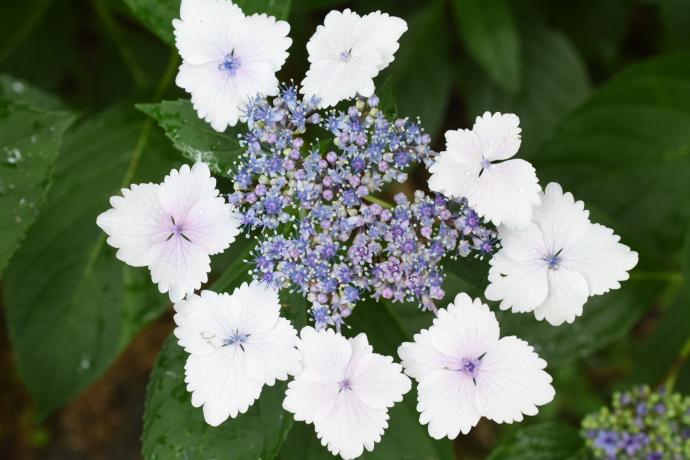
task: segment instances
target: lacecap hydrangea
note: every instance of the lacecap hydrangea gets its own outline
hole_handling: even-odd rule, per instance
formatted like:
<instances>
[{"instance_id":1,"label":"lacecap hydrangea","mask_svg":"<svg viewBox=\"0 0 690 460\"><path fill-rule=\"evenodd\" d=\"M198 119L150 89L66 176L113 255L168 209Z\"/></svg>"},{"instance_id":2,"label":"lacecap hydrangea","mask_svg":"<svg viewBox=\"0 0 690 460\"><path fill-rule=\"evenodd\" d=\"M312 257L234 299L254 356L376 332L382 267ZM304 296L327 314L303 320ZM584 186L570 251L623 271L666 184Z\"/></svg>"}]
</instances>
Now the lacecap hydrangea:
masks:
<instances>
[{"instance_id":1,"label":"lacecap hydrangea","mask_svg":"<svg viewBox=\"0 0 690 460\"><path fill-rule=\"evenodd\" d=\"M498 423L518 422L552 400L555 392L544 361L530 344L514 336L501 337L498 319L487 304L464 293L446 293L446 261L470 257L487 258L491 266L485 296L514 312L530 312L554 325L576 320L588 298L620 287L638 258L612 230L590 221L585 205L553 182L542 189L533 165L516 157L522 140L518 115L487 112L477 117L471 128L447 131L444 151L436 152L419 119L392 115L376 95L375 77L393 61L407 22L379 11L362 16L350 10L329 12L307 44L310 67L301 84L281 84L276 74L286 61L291 44L289 24L263 13L248 15L230 0L181 0L180 18L173 21L176 45L182 59L176 83L188 92L197 115L219 133L239 124L241 152L226 175L233 189L221 191L208 166L202 162L172 170L161 184L134 184L111 199L111 207L97 221L124 263L150 269L152 280L175 304L176 338L187 354L184 379L194 407L200 408L207 423L215 426L246 413L267 386L289 379L283 407L299 421L312 424L320 441L333 454L349 460L374 449L388 425L389 411L417 381L420 421L435 439L468 433L483 417ZM382 308L380 302L415 302L435 317L432 325L398 348L401 364L374 351L365 333L346 338L348 318L360 308ZM243 268L254 281L235 286L232 293L215 293L206 286L212 256L227 249L242 230L256 242ZM297 331L281 313L280 290L299 293L307 300L312 324ZM408 193L392 193L416 169L427 169L429 182L400 188ZM455 298L449 305L438 305L443 298Z\"/></svg>"}]
</instances>

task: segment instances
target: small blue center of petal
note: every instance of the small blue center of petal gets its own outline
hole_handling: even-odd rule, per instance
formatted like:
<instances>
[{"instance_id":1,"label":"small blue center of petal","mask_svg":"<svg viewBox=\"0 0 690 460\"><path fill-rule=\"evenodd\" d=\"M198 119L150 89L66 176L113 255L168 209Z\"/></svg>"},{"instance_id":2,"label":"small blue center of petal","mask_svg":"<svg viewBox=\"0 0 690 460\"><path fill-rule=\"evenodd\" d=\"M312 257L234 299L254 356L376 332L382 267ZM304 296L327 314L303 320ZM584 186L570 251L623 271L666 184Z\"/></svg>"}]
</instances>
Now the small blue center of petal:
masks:
<instances>
[{"instance_id":1,"label":"small blue center of petal","mask_svg":"<svg viewBox=\"0 0 690 460\"><path fill-rule=\"evenodd\" d=\"M338 383L340 391L348 390L351 389L351 384L349 380L350 379L345 379Z\"/></svg>"},{"instance_id":2,"label":"small blue center of petal","mask_svg":"<svg viewBox=\"0 0 690 460\"><path fill-rule=\"evenodd\" d=\"M348 61L350 58L351 54L351 50L347 50L349 51L345 51L341 52L340 57L341 60L344 61Z\"/></svg>"},{"instance_id":3,"label":"small blue center of petal","mask_svg":"<svg viewBox=\"0 0 690 460\"><path fill-rule=\"evenodd\" d=\"M544 258L548 265L548 268L552 270L557 270L559 267L560 262L560 258L557 254L553 254Z\"/></svg>"},{"instance_id":4,"label":"small blue center of petal","mask_svg":"<svg viewBox=\"0 0 690 460\"><path fill-rule=\"evenodd\" d=\"M461 365L460 371L465 374L474 379L477 375L480 363L480 360L475 358L463 358Z\"/></svg>"},{"instance_id":5,"label":"small blue center of petal","mask_svg":"<svg viewBox=\"0 0 690 460\"><path fill-rule=\"evenodd\" d=\"M234 75L241 64L240 60L232 53L226 55L224 61L219 65L219 69L228 73L231 75Z\"/></svg>"},{"instance_id":6,"label":"small blue center of petal","mask_svg":"<svg viewBox=\"0 0 690 460\"><path fill-rule=\"evenodd\" d=\"M242 334L236 331L232 334L232 335L224 340L223 344L226 345L242 344L246 343L247 340L249 336L248 334Z\"/></svg>"},{"instance_id":7,"label":"small blue center of petal","mask_svg":"<svg viewBox=\"0 0 690 460\"><path fill-rule=\"evenodd\" d=\"M482 168L486 169L490 167L491 166L491 162L489 160L485 159L483 159L482 162Z\"/></svg>"}]
</instances>

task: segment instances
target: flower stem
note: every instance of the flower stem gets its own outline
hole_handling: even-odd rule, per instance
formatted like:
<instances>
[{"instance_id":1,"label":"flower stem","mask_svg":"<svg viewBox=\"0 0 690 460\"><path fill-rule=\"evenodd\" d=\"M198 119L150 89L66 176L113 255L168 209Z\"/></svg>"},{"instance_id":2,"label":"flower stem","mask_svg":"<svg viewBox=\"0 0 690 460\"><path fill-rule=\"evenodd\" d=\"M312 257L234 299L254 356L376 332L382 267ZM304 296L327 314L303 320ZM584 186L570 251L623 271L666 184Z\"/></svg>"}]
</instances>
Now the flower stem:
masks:
<instances>
[{"instance_id":1,"label":"flower stem","mask_svg":"<svg viewBox=\"0 0 690 460\"><path fill-rule=\"evenodd\" d=\"M683 366L690 356L690 337L685 343L682 348L677 357L673 365L667 374L662 384L664 385L667 392L671 393L673 389L677 379L679 373Z\"/></svg>"},{"instance_id":2,"label":"flower stem","mask_svg":"<svg viewBox=\"0 0 690 460\"><path fill-rule=\"evenodd\" d=\"M386 201L372 195L368 195L364 197L364 200L374 204L377 204L386 209L393 209L394 205Z\"/></svg>"}]
</instances>

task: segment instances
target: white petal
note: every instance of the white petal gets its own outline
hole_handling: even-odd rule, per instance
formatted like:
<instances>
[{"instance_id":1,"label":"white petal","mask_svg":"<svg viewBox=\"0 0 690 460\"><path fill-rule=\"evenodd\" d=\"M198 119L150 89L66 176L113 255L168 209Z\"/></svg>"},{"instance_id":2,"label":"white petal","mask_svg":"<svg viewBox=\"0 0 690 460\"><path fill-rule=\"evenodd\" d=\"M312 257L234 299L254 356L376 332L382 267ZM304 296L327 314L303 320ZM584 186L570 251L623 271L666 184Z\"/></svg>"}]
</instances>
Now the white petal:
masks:
<instances>
[{"instance_id":1,"label":"white petal","mask_svg":"<svg viewBox=\"0 0 690 460\"><path fill-rule=\"evenodd\" d=\"M346 460L353 459L360 456L364 450L373 451L375 443L379 442L387 426L388 415L385 409L374 409L367 406L352 391L342 391L338 395L331 414L328 418L320 422L315 423L315 429L318 437L323 445L334 455L339 455Z\"/></svg>"},{"instance_id":2,"label":"white petal","mask_svg":"<svg viewBox=\"0 0 690 460\"><path fill-rule=\"evenodd\" d=\"M555 270L549 270L547 274L549 287L549 294L544 302L533 311L537 320L545 320L556 327L564 322L572 323L576 317L581 315L584 303L587 301L589 290L586 280L579 272L568 270L562 266Z\"/></svg>"},{"instance_id":3,"label":"white petal","mask_svg":"<svg viewBox=\"0 0 690 460\"><path fill-rule=\"evenodd\" d=\"M300 91L308 98L317 97L321 108L336 105L340 100L349 99L358 94L367 97L373 94L374 90L373 78L393 60L393 56L398 46L397 40L406 29L405 21L378 12L362 17L348 9L342 12L332 10L325 18L324 25L318 26L316 31L307 44L310 66L305 78L302 82Z\"/></svg>"},{"instance_id":4,"label":"white petal","mask_svg":"<svg viewBox=\"0 0 690 460\"><path fill-rule=\"evenodd\" d=\"M402 373L402 365L393 362L392 357L378 354L371 351L364 334L360 334L354 339L349 339L353 346L353 352L350 367L347 372L352 390L366 406L376 409L392 407L394 403L402 401L403 396L411 389L411 380Z\"/></svg>"},{"instance_id":5,"label":"white petal","mask_svg":"<svg viewBox=\"0 0 690 460\"><path fill-rule=\"evenodd\" d=\"M614 234L612 230L599 224L592 224L580 240L574 241L561 252L562 267L578 272L584 276L589 286L589 295L600 295L612 289L620 289L620 282L629 279L628 271L632 269L638 262L638 255L627 246L620 243L620 237Z\"/></svg>"},{"instance_id":6,"label":"white petal","mask_svg":"<svg viewBox=\"0 0 690 460\"><path fill-rule=\"evenodd\" d=\"M297 340L297 333L288 320L280 317L275 326L268 331L250 334L243 346L247 355L249 373L256 378L264 381L267 385L272 386L276 380L287 380L289 374L296 374L300 369L301 356L295 347Z\"/></svg>"},{"instance_id":7,"label":"white petal","mask_svg":"<svg viewBox=\"0 0 690 460\"><path fill-rule=\"evenodd\" d=\"M521 142L521 129L519 126L519 118L514 114L506 114L485 112L481 117L477 117L474 125L472 131L476 133L479 139L481 146L481 155L487 160L492 161L505 160L514 156L519 149Z\"/></svg>"},{"instance_id":8,"label":"white petal","mask_svg":"<svg viewBox=\"0 0 690 460\"><path fill-rule=\"evenodd\" d=\"M266 332L273 328L278 320L280 308L279 295L277 290L263 283L256 281L249 283L243 283L233 291L232 295L223 294L226 304L226 310L227 323L232 325L232 328L242 333L251 335Z\"/></svg>"},{"instance_id":9,"label":"white petal","mask_svg":"<svg viewBox=\"0 0 690 460\"><path fill-rule=\"evenodd\" d=\"M201 288L201 284L207 282L207 275L211 268L209 255L200 247L181 238L172 238L169 240L152 246L152 259L149 265L152 281L157 284L161 293L168 293L172 302L178 302L186 296Z\"/></svg>"},{"instance_id":10,"label":"white petal","mask_svg":"<svg viewBox=\"0 0 690 460\"><path fill-rule=\"evenodd\" d=\"M330 416L340 391L338 383L326 374L322 373L317 369L306 369L297 375L295 379L289 382L285 398L282 405L284 409L294 414L294 419L308 423L321 422Z\"/></svg>"},{"instance_id":11,"label":"white petal","mask_svg":"<svg viewBox=\"0 0 690 460\"><path fill-rule=\"evenodd\" d=\"M428 182L429 188L433 191L440 192L447 196L456 198L467 197L474 193L477 187L480 172L482 168L482 160L479 151L479 145L477 136L469 130L446 131L446 151L441 152L436 158L434 163L429 169L431 176Z\"/></svg>"},{"instance_id":12,"label":"white petal","mask_svg":"<svg viewBox=\"0 0 690 460\"><path fill-rule=\"evenodd\" d=\"M515 337L511 336L502 338L489 350L481 360L476 379L476 399L481 415L500 423L510 423L523 420L523 415L536 415L538 411L537 407L549 403L553 399L555 392L551 384L552 377L543 370L546 366L546 362L538 356L526 342Z\"/></svg>"},{"instance_id":13,"label":"white petal","mask_svg":"<svg viewBox=\"0 0 690 460\"><path fill-rule=\"evenodd\" d=\"M393 62L395 53L399 47L398 41L403 33L407 31L407 24L403 19L376 11L362 17L360 26L362 31L362 35L366 37L363 45L373 47L379 52L381 60L377 69L382 70Z\"/></svg>"},{"instance_id":14,"label":"white petal","mask_svg":"<svg viewBox=\"0 0 690 460\"><path fill-rule=\"evenodd\" d=\"M472 300L466 293L459 293L447 309L440 309L430 329L432 343L434 347L446 354L456 357L458 363L464 358L476 358L486 352L499 338L499 325L494 313L479 299Z\"/></svg>"},{"instance_id":15,"label":"white petal","mask_svg":"<svg viewBox=\"0 0 690 460\"><path fill-rule=\"evenodd\" d=\"M273 72L280 70L284 64L289 54L286 50L292 45L292 40L288 36L290 29L289 23L264 14L255 14L248 17L241 24L242 32L235 46L235 54L241 57L246 56L249 61L261 61L269 64Z\"/></svg>"},{"instance_id":16,"label":"white petal","mask_svg":"<svg viewBox=\"0 0 690 460\"><path fill-rule=\"evenodd\" d=\"M189 64L201 65L222 60L225 54L229 52L228 47L232 47L232 39L230 32L236 29L241 23L245 16L240 8L230 1L222 0L182 0L180 8L180 19L173 20L174 31L176 39L176 46L183 60Z\"/></svg>"},{"instance_id":17,"label":"white petal","mask_svg":"<svg viewBox=\"0 0 690 460\"><path fill-rule=\"evenodd\" d=\"M173 332L178 339L178 343L189 353L202 355L212 353L222 346L224 340L228 337L233 326L228 324L224 306L225 297L211 291L202 291L200 296L193 294L174 305L175 313L174 319L177 327Z\"/></svg>"},{"instance_id":18,"label":"white petal","mask_svg":"<svg viewBox=\"0 0 690 460\"><path fill-rule=\"evenodd\" d=\"M511 309L515 312L524 312L531 311L546 300L548 292L548 283L547 278L548 264L544 259L546 251L541 230L536 224L532 224L521 230L513 230L503 227L499 227L499 238L501 242L501 249L490 259L489 284L485 291L485 295L488 300L501 301L501 309Z\"/></svg>"},{"instance_id":19,"label":"white petal","mask_svg":"<svg viewBox=\"0 0 690 460\"><path fill-rule=\"evenodd\" d=\"M447 437L454 440L460 433L467 434L479 421L480 416L475 404L475 391L474 384L471 378L458 372L444 369L431 371L421 379L418 386L418 404L417 409L420 413L420 424L428 424L429 434L436 439Z\"/></svg>"},{"instance_id":20,"label":"white petal","mask_svg":"<svg viewBox=\"0 0 690 460\"><path fill-rule=\"evenodd\" d=\"M563 193L561 186L556 183L549 183L542 194L540 205L534 209L533 221L539 226L543 233L544 243L549 253L553 254L568 246L570 241L576 241L580 239L589 226L589 212L585 210L583 201L575 201L571 193Z\"/></svg>"},{"instance_id":21,"label":"white petal","mask_svg":"<svg viewBox=\"0 0 690 460\"><path fill-rule=\"evenodd\" d=\"M483 170L474 193L467 196L468 202L478 214L496 225L503 224L512 228L523 228L531 223L533 207L540 203L540 188L535 170L529 162L521 159L515 159L493 164Z\"/></svg>"},{"instance_id":22,"label":"white petal","mask_svg":"<svg viewBox=\"0 0 690 460\"><path fill-rule=\"evenodd\" d=\"M117 196L111 197L110 202L112 208L98 216L97 224L108 236L107 244L118 249L117 258L134 267L147 266L152 259L153 254L151 249L154 244L164 242L169 235L166 226L169 218L161 206L158 193L159 186L155 184L133 184L130 189L122 189L123 197Z\"/></svg>"},{"instance_id":23,"label":"white petal","mask_svg":"<svg viewBox=\"0 0 690 460\"><path fill-rule=\"evenodd\" d=\"M217 426L229 417L233 418L247 410L259 396L264 383L251 377L247 372L246 368L245 355L238 346L227 346L207 355L197 355L193 354L188 357L185 369L187 388L192 394L192 404L196 407L203 406L204 417L207 423L213 426Z\"/></svg>"},{"instance_id":24,"label":"white petal","mask_svg":"<svg viewBox=\"0 0 690 460\"><path fill-rule=\"evenodd\" d=\"M442 352L434 347L431 338L431 334L427 328L414 335L414 341L401 344L398 349L398 354L400 358L406 374L419 381L423 376L436 369L441 369L456 363L457 359L450 355Z\"/></svg>"},{"instance_id":25,"label":"white petal","mask_svg":"<svg viewBox=\"0 0 690 460\"><path fill-rule=\"evenodd\" d=\"M352 347L346 338L330 329L317 331L311 327L304 327L300 332L300 339L297 346L303 357L302 364L304 369L318 369L320 373L326 375L336 383L344 378L352 355Z\"/></svg>"},{"instance_id":26,"label":"white petal","mask_svg":"<svg viewBox=\"0 0 690 460\"><path fill-rule=\"evenodd\" d=\"M172 170L161 185L159 194L161 203L168 214L174 217L175 221L183 225L186 238L210 255L219 253L228 248L240 231L241 219L232 206L219 196L219 192L216 188L216 180L211 176L208 166L204 163L195 163L191 169L186 165L181 166L180 171Z\"/></svg>"}]
</instances>

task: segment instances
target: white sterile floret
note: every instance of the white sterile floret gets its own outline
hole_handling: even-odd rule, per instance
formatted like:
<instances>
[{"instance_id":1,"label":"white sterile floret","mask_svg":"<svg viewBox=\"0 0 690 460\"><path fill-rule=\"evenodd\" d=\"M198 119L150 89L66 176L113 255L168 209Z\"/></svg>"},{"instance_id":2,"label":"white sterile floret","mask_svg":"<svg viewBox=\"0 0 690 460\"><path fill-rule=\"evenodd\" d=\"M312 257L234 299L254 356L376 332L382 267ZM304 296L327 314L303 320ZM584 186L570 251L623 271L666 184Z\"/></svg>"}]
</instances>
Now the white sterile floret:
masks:
<instances>
[{"instance_id":1,"label":"white sterile floret","mask_svg":"<svg viewBox=\"0 0 690 460\"><path fill-rule=\"evenodd\" d=\"M171 300L175 302L200 288L210 270L210 256L224 251L235 239L241 223L239 215L233 211L233 206L220 196L207 164L197 163L191 168L185 164L179 170L172 170L162 184L134 184L128 189L122 189L122 196L114 196L109 200L112 208L98 216L97 223L108 236L107 243L117 249L117 258L134 267L149 267L153 281L157 283L161 293L168 292Z\"/></svg>"},{"instance_id":2,"label":"white sterile floret","mask_svg":"<svg viewBox=\"0 0 690 460\"><path fill-rule=\"evenodd\" d=\"M247 411L259 396L264 385L272 386L276 380L285 380L299 370L300 355L296 348L297 333L288 320L279 316L280 305L277 291L261 283L243 284L230 295L206 291L175 304L175 320L177 327L174 332L178 342L189 354L185 367L185 379L188 391L192 393L192 406L197 407L203 406L203 415L208 424L217 426L229 417L233 418Z\"/></svg>"},{"instance_id":3,"label":"white sterile floret","mask_svg":"<svg viewBox=\"0 0 690 460\"><path fill-rule=\"evenodd\" d=\"M275 74L284 64L288 55L287 50L292 42L288 35L290 28L288 23L263 14L245 16L241 9L229 0L181 0L180 19L173 20L176 45L182 58L176 84L191 94L192 103L200 118L210 123L214 130L223 132L227 126L235 126L248 100L258 95L273 96L278 94L279 84Z\"/></svg>"},{"instance_id":4,"label":"white sterile floret","mask_svg":"<svg viewBox=\"0 0 690 460\"><path fill-rule=\"evenodd\" d=\"M358 94L365 97L371 96L374 92L374 77L394 60L394 55L399 46L398 40L407 29L407 23L403 20L378 11L362 16L346 8L345 12L331 11L326 17L323 25L319 26L307 44L310 66L300 90L308 98L317 97L320 107L335 106L339 101L352 98Z\"/></svg>"},{"instance_id":5,"label":"white sterile floret","mask_svg":"<svg viewBox=\"0 0 690 460\"><path fill-rule=\"evenodd\" d=\"M539 205L539 196L541 190L535 170L529 162L521 159L511 159L517 152L521 143L519 119L515 114L487 113L477 118L472 130L458 130L446 132L446 150L439 154L435 162L429 169L431 176L428 183L431 190L439 192L449 197L459 198L465 197L470 205L478 214L496 225L503 224L512 228L520 228L528 225L531 220L534 205Z\"/></svg>"},{"instance_id":6,"label":"white sterile floret","mask_svg":"<svg viewBox=\"0 0 690 460\"><path fill-rule=\"evenodd\" d=\"M564 193L558 183L549 183L542 195L541 205L536 208L530 225L520 231L499 226L498 233L502 247L490 260L489 284L485 293L488 300L501 300L500 309L511 309L515 312L533 312L538 320L546 319L551 325L559 325L565 322L572 323L583 311L583 306L589 297L620 288L620 282L629 279L628 271L638 263L638 254L619 242L620 238L609 228L590 222L589 215L582 201L575 201L572 193Z\"/></svg>"},{"instance_id":7,"label":"white sterile floret","mask_svg":"<svg viewBox=\"0 0 690 460\"><path fill-rule=\"evenodd\" d=\"M293 381L289 383L283 407L294 414L295 420L313 424L318 437L331 453L347 460L360 456L365 449L372 451L387 427L388 409L401 400L411 387L410 379L402 373L402 368L389 357L374 353L364 333L349 339L331 330L317 331L310 327L304 327L300 334L300 339L297 346L302 355L302 370Z\"/></svg>"},{"instance_id":8,"label":"white sterile floret","mask_svg":"<svg viewBox=\"0 0 690 460\"><path fill-rule=\"evenodd\" d=\"M478 299L473 300L466 294L460 293L446 309L440 309L431 327L416 334L413 342L404 343L397 349L406 373L418 381L418 409L420 413L420 422L428 425L429 434L436 439L447 437L454 440L461 432L466 435L482 416L499 423L510 423L523 420L523 415L536 415L539 406L549 403L555 394L550 375L544 371L547 363L537 355L528 343L514 336L499 338L499 324L493 312Z\"/></svg>"}]
</instances>

